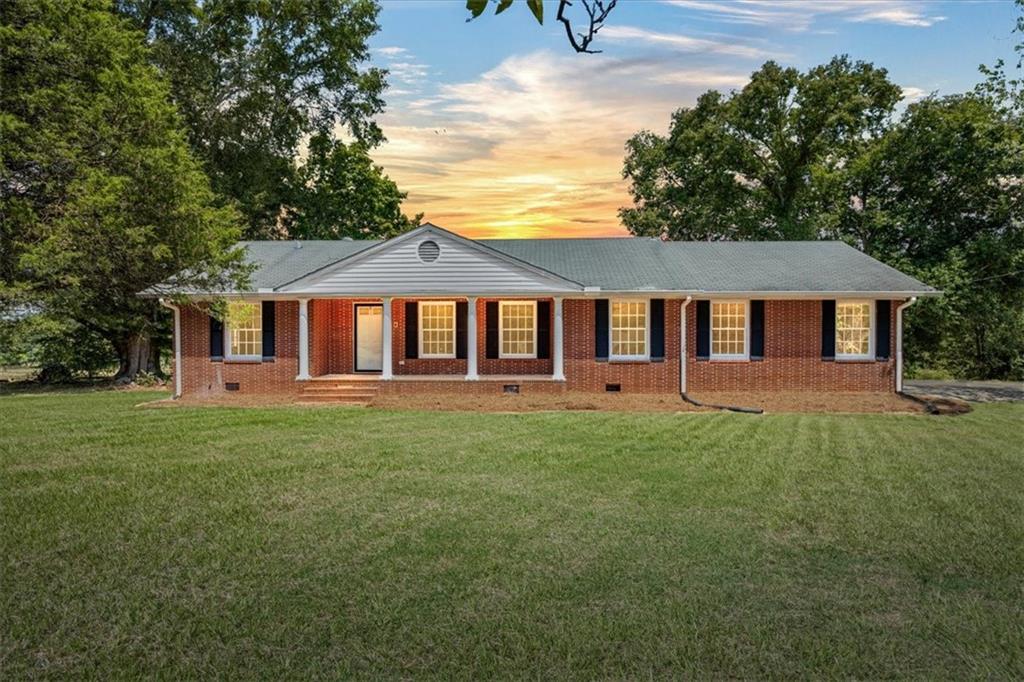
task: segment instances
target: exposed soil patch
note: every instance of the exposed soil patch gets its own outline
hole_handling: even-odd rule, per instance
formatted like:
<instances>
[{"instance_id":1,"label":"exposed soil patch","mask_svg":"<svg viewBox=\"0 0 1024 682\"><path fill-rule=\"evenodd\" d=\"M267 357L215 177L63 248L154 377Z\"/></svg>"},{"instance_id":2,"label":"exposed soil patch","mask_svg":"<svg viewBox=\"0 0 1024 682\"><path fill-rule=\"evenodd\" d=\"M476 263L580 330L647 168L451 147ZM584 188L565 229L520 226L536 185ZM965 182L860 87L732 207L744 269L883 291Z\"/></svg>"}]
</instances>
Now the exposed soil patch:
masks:
<instances>
[{"instance_id":1,"label":"exposed soil patch","mask_svg":"<svg viewBox=\"0 0 1024 682\"><path fill-rule=\"evenodd\" d=\"M921 404L894 394L863 392L841 393L828 393L792 391L790 392L711 392L695 394L691 397L703 403L764 409L766 413L785 413L794 412L817 413L921 413L925 411Z\"/></svg>"},{"instance_id":2,"label":"exposed soil patch","mask_svg":"<svg viewBox=\"0 0 1024 682\"><path fill-rule=\"evenodd\" d=\"M911 398L920 403L923 409L930 414L937 415L956 415L969 413L973 409L970 403L965 400L953 397L941 395L929 395L913 394Z\"/></svg>"},{"instance_id":3,"label":"exposed soil patch","mask_svg":"<svg viewBox=\"0 0 1024 682\"><path fill-rule=\"evenodd\" d=\"M372 407L394 409L493 412L580 411L672 412L694 412L715 410L699 408L683 401L679 396L663 395L585 393L580 392L555 395L462 395L440 394L404 395L378 395L371 403Z\"/></svg>"},{"instance_id":4,"label":"exposed soil patch","mask_svg":"<svg viewBox=\"0 0 1024 682\"><path fill-rule=\"evenodd\" d=\"M614 412L716 412L716 408L695 406L674 395L616 394L572 392L558 395L464 395L444 393L413 395L378 395L369 406L382 409L477 412L599 411ZM747 408L759 408L769 413L926 413L925 405L894 394L875 393L761 392L707 392L690 396L702 403ZM208 406L233 407L261 407L294 405L297 399L293 396L220 395L203 398L192 397L175 400L165 399L144 403L145 407ZM956 414L971 409L959 400L953 406L949 399L931 396L929 400L939 401L940 414ZM323 407L337 407L336 403L324 403Z\"/></svg>"},{"instance_id":5,"label":"exposed soil patch","mask_svg":"<svg viewBox=\"0 0 1024 682\"><path fill-rule=\"evenodd\" d=\"M568 393L561 395L533 395L466 396L443 394L377 396L371 405L378 408L457 411L509 412L576 410L647 412L713 412L717 409L696 407L677 396L633 394L602 394ZM924 413L924 407L916 402L892 394L876 393L832 393L798 392L760 393L709 392L691 396L702 403L762 409L766 412L851 413Z\"/></svg>"}]
</instances>

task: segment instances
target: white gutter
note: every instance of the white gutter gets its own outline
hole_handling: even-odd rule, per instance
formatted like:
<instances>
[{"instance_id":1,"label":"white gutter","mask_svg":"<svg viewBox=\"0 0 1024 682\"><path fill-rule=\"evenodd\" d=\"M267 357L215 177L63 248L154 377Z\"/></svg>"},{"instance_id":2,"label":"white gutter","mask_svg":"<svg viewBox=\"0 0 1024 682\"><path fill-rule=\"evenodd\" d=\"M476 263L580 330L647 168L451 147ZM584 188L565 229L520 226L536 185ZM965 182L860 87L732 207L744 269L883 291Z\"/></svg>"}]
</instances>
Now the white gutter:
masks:
<instances>
[{"instance_id":1,"label":"white gutter","mask_svg":"<svg viewBox=\"0 0 1024 682\"><path fill-rule=\"evenodd\" d=\"M903 313L904 309L909 307L917 301L917 297L916 295L897 307L896 314L896 393L903 393Z\"/></svg>"},{"instance_id":2,"label":"white gutter","mask_svg":"<svg viewBox=\"0 0 1024 682\"><path fill-rule=\"evenodd\" d=\"M184 294L195 300L237 299L246 300L276 300L325 299L419 298L465 297L494 298L510 297L521 298L553 297L558 296L568 299L618 298L652 298L681 299L687 296L695 296L705 298L765 300L822 300L829 299L888 300L913 297L927 297L944 295L942 291L826 291L805 292L765 291L702 291L668 290L551 290L521 291L424 290L414 291L336 291L326 292L313 290L232 292L193 292ZM144 297L160 298L156 294Z\"/></svg>"},{"instance_id":3,"label":"white gutter","mask_svg":"<svg viewBox=\"0 0 1024 682\"><path fill-rule=\"evenodd\" d=\"M680 394L685 395L687 390L687 377L686 373L687 363L687 306L692 302L692 296L688 296L681 301L680 310Z\"/></svg>"},{"instance_id":4,"label":"white gutter","mask_svg":"<svg viewBox=\"0 0 1024 682\"><path fill-rule=\"evenodd\" d=\"M181 314L179 306L168 303L162 298L158 300L162 306L173 311L174 315L174 331L173 336L174 358L174 398L180 398L182 394L182 365L181 342Z\"/></svg>"}]
</instances>

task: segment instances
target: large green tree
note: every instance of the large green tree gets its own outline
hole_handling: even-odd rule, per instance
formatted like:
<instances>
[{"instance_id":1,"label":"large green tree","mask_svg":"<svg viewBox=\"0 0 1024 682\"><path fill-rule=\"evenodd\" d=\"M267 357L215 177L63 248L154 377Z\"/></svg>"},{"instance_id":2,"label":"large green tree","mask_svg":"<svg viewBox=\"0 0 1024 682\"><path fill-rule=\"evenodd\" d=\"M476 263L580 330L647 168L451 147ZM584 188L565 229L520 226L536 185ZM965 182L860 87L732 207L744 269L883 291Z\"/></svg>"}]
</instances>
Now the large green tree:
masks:
<instances>
[{"instance_id":1,"label":"large green tree","mask_svg":"<svg viewBox=\"0 0 1024 682\"><path fill-rule=\"evenodd\" d=\"M318 134L311 139L307 155L298 172L299 188L288 222L290 235L299 239L388 238L418 226L423 214L409 218L400 209L405 196L372 160L364 146L358 143L347 144Z\"/></svg>"},{"instance_id":2,"label":"large green tree","mask_svg":"<svg viewBox=\"0 0 1024 682\"><path fill-rule=\"evenodd\" d=\"M368 66L367 40L378 30L378 7L374 0L260 1L216 0L161 2L150 0L115 0L115 7L148 37L153 61L170 81L173 97L186 123L190 144L202 162L216 192L235 201L245 218L247 238L275 238L330 233L334 223L349 219L346 211L318 213L319 225L312 230L307 219L293 234L293 217L309 214L299 204L341 205L342 188L326 184L336 173L300 163L301 151L311 138L335 141L345 136L363 150L370 150L383 139L373 117L382 110L386 71ZM345 160L355 164L348 174L361 174L362 185L351 189L346 198L356 203L362 193L404 198L378 167L366 174L358 156L339 153L331 163L334 172ZM371 215L367 225L387 224L391 216ZM310 195L321 191L328 197L317 203Z\"/></svg>"},{"instance_id":3,"label":"large green tree","mask_svg":"<svg viewBox=\"0 0 1024 682\"><path fill-rule=\"evenodd\" d=\"M769 62L761 67L742 90L728 95L711 90L700 97L695 107L675 111L667 137L645 130L627 141L624 175L629 181L634 206L619 211L624 224L635 234L683 239L813 239L821 236L814 182L816 172L838 165L879 134L900 96L900 89L889 80L885 69L839 57L804 73Z\"/></svg>"},{"instance_id":4,"label":"large green tree","mask_svg":"<svg viewBox=\"0 0 1024 682\"><path fill-rule=\"evenodd\" d=\"M28 314L44 315L59 322L68 343L106 341L119 362L122 378L158 369L159 346L166 335L167 317L154 301L137 297L140 291L184 270L181 284L207 288L245 279L238 253L229 247L239 238L241 219L232 207L219 205L198 162L193 158L166 82L151 64L141 34L112 13L104 0L7 0L0 4L0 37L3 86L0 92L0 287L7 321Z\"/></svg>"},{"instance_id":5,"label":"large green tree","mask_svg":"<svg viewBox=\"0 0 1024 682\"><path fill-rule=\"evenodd\" d=\"M1001 66L989 72L989 79L972 94L927 98L896 116L893 110L899 94L880 69L838 58L803 75L767 63L743 90L728 97L713 91L702 96L695 108L677 111L667 138L643 131L628 142L625 168L636 204L621 211L624 222L634 234L666 235L674 239L842 239L876 257L913 274L946 292L941 298L922 302L908 318L907 354L910 365L941 367L963 377L1022 378L1024 374L1024 135L1019 81L1007 78Z\"/></svg>"},{"instance_id":6,"label":"large green tree","mask_svg":"<svg viewBox=\"0 0 1024 682\"><path fill-rule=\"evenodd\" d=\"M909 106L903 116L860 158L833 173L828 211L837 234L875 257L914 273L945 292L941 299L922 302L908 319L908 353L914 363L942 366L961 376L1005 378L1024 377L1024 131L998 100L979 93L930 98Z\"/></svg>"}]
</instances>

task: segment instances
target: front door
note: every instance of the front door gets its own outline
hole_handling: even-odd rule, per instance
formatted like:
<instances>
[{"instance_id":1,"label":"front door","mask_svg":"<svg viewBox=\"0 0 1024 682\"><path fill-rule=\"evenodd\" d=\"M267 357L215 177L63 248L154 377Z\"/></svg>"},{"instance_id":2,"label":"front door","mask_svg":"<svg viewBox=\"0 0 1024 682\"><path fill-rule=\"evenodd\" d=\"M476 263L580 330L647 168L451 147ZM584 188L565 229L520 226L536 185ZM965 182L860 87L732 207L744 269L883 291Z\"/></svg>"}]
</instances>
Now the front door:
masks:
<instances>
[{"instance_id":1,"label":"front door","mask_svg":"<svg viewBox=\"0 0 1024 682\"><path fill-rule=\"evenodd\" d=\"M356 304L355 309L355 371L381 371L383 356L383 313L381 305L371 304Z\"/></svg>"}]
</instances>

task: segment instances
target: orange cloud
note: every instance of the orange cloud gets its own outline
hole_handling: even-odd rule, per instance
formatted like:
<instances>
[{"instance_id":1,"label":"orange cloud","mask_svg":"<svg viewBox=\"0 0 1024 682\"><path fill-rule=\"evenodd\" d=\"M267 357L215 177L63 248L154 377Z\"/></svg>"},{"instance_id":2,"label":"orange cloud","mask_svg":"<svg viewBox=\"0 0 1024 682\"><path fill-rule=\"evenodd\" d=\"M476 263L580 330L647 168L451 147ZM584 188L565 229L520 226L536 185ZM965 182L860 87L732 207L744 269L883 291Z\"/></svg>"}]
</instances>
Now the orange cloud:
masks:
<instances>
[{"instance_id":1,"label":"orange cloud","mask_svg":"<svg viewBox=\"0 0 1024 682\"><path fill-rule=\"evenodd\" d=\"M674 109L691 104L707 87L740 87L747 79L747 73L695 68L692 60L673 55L630 59L612 58L604 55L570 56L543 51L509 58L471 82L439 85L434 91L390 99L388 113L380 120L388 142L375 152L375 159L409 196L404 207L408 213L424 212L430 221L473 237L562 237L627 235L616 213L631 201L621 175L625 141L640 129L665 130ZM402 55L404 71L410 71L411 56Z\"/></svg>"}]
</instances>

